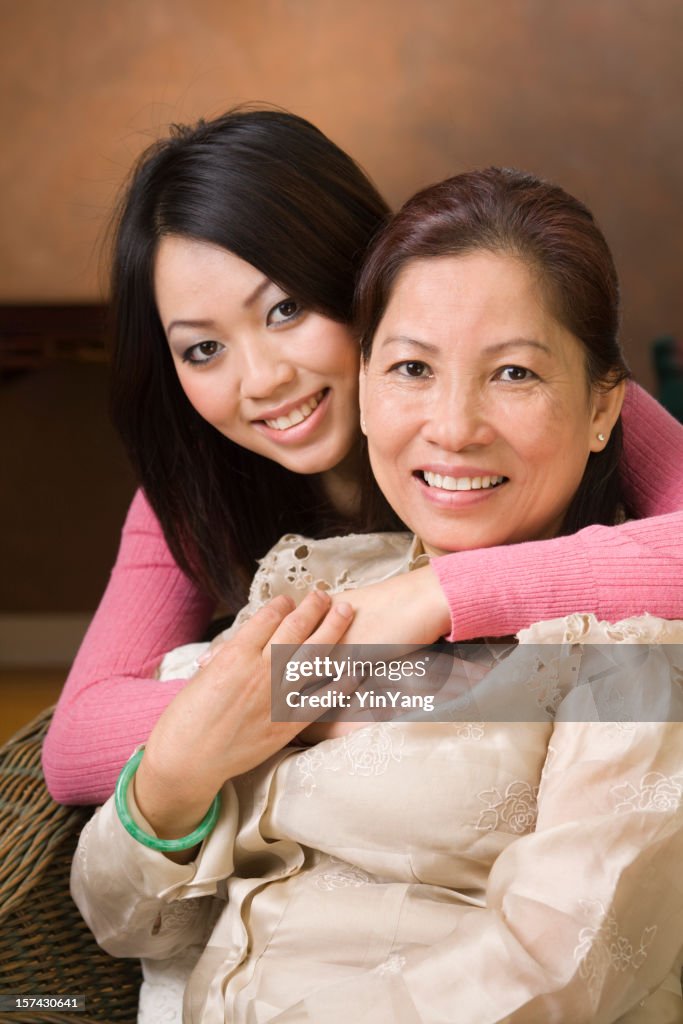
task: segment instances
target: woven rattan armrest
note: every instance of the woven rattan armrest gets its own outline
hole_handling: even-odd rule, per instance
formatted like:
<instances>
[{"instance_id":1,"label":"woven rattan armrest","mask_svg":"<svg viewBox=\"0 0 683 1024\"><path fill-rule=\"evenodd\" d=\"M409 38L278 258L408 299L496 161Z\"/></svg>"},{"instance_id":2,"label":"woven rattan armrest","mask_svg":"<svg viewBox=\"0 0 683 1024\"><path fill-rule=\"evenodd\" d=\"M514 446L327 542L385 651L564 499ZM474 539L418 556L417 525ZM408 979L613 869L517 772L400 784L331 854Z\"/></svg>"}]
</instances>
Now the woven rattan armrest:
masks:
<instances>
[{"instance_id":1,"label":"woven rattan armrest","mask_svg":"<svg viewBox=\"0 0 683 1024\"><path fill-rule=\"evenodd\" d=\"M69 877L71 861L80 831L94 809L61 806L53 801L47 790L41 768L41 745L52 715L50 707L0 748L0 993L40 995L85 995L86 1012L73 1015L74 1024L135 1022L141 977L138 961L114 959L98 947L69 895ZM14 1024L65 1023L65 1013L33 1010L0 1016Z\"/></svg>"}]
</instances>

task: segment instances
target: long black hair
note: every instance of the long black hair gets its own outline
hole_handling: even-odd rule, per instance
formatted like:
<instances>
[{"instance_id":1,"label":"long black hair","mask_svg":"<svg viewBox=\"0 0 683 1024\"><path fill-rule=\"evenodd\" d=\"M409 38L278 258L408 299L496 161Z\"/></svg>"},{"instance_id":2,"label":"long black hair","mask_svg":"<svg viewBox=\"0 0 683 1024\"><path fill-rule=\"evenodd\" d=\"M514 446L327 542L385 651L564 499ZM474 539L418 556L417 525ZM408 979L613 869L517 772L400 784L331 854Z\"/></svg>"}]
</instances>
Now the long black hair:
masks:
<instances>
[{"instance_id":1,"label":"long black hair","mask_svg":"<svg viewBox=\"0 0 683 1024\"><path fill-rule=\"evenodd\" d=\"M630 376L618 339L620 312L619 284L614 262L605 238L588 208L560 187L520 170L493 168L465 172L422 190L406 202L378 237L367 258L357 289L355 317L364 363L369 359L375 333L386 309L400 271L413 260L486 251L511 254L526 262L537 276L553 316L583 344L588 384L595 388L609 390ZM622 425L619 417L603 450L590 453L582 480L564 517L561 533L569 534L596 523L614 524L623 509L619 466L622 448ZM381 505L371 488L366 489L366 514L370 521Z\"/></svg>"},{"instance_id":2,"label":"long black hair","mask_svg":"<svg viewBox=\"0 0 683 1024\"><path fill-rule=\"evenodd\" d=\"M285 111L241 108L192 126L173 126L168 137L154 143L139 157L115 215L112 269L113 358L112 363L112 414L136 473L178 564L203 590L235 607L242 602L257 559L287 530L316 536L355 524L340 521L316 477L296 474L229 441L199 416L181 389L156 307L153 282L155 257L160 239L171 234L221 246L257 268L307 308L341 323L350 322L355 284L367 247L390 213L385 201L355 162L309 122Z\"/></svg>"}]
</instances>

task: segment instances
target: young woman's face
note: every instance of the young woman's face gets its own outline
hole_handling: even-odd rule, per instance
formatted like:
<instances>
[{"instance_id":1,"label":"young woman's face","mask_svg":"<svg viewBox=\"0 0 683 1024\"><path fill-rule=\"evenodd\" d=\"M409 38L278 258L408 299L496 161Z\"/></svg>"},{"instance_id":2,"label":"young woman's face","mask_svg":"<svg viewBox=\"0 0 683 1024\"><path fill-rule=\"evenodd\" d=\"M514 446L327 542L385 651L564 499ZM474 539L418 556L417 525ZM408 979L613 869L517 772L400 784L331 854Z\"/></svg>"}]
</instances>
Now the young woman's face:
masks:
<instances>
[{"instance_id":1,"label":"young woman's face","mask_svg":"<svg viewBox=\"0 0 683 1024\"><path fill-rule=\"evenodd\" d=\"M604 447L597 434L608 436L620 409L622 387L603 395L589 388L582 344L548 312L535 277L519 259L479 251L470 255L413 261L401 272L376 335L369 363L361 373L361 401L373 470L381 489L401 518L421 539L430 553L477 548L555 536L581 479L590 452Z\"/></svg>"},{"instance_id":2,"label":"young woman's face","mask_svg":"<svg viewBox=\"0 0 683 1024\"><path fill-rule=\"evenodd\" d=\"M231 441L301 474L322 473L338 465L348 454L357 435L358 346L347 327L301 307L298 302L251 265L223 248L181 237L167 236L160 242L155 265L155 290L157 306L182 388L198 413Z\"/></svg>"}]
</instances>

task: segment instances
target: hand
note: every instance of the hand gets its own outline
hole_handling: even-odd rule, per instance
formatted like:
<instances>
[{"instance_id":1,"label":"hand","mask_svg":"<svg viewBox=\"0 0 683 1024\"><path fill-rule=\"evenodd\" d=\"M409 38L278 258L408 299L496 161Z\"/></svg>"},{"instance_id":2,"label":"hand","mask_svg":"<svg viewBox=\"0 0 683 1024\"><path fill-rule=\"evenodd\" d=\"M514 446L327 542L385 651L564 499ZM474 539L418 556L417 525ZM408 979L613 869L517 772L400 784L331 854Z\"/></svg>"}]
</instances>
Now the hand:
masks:
<instances>
[{"instance_id":1,"label":"hand","mask_svg":"<svg viewBox=\"0 0 683 1024\"><path fill-rule=\"evenodd\" d=\"M329 595L313 590L296 609L290 598L278 596L253 616L231 639L216 648L210 661L202 667L165 710L151 734L135 778L135 796L139 809L161 838L170 838L191 832L204 815L223 782L256 766L286 745L301 730L301 722L272 722L270 717L271 697L271 644L335 644L348 627L353 611L343 602L332 608Z\"/></svg>"},{"instance_id":2,"label":"hand","mask_svg":"<svg viewBox=\"0 0 683 1024\"><path fill-rule=\"evenodd\" d=\"M348 602L354 610L354 618L342 639L342 644L397 644L402 646L406 653L436 641L451 631L450 609L433 568L427 565L408 573L354 590L347 590L333 598L333 602Z\"/></svg>"},{"instance_id":3,"label":"hand","mask_svg":"<svg viewBox=\"0 0 683 1024\"><path fill-rule=\"evenodd\" d=\"M346 590L332 598L333 602L349 603L354 611L353 619L341 640L341 644L390 644L399 646L401 655L410 653L436 641L451 630L450 610L436 575L428 565L414 571L356 589ZM346 735L357 729L367 727L368 722L333 721L329 722L315 722L302 731L301 738L309 745Z\"/></svg>"}]
</instances>

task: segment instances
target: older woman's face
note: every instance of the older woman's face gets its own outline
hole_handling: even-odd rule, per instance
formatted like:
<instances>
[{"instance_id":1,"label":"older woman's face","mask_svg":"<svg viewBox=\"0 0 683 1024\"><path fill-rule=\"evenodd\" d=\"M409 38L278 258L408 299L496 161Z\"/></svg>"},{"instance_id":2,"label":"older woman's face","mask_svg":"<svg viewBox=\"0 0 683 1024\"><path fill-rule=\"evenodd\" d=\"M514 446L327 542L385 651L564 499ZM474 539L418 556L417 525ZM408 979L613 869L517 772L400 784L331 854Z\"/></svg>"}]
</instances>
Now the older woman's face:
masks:
<instances>
[{"instance_id":1,"label":"older woman's face","mask_svg":"<svg viewBox=\"0 0 683 1024\"><path fill-rule=\"evenodd\" d=\"M377 331L369 363L361 373L361 402L373 470L381 489L400 517L421 539L430 553L477 548L555 536L581 479L590 452L602 449L619 411L622 389L603 395L589 388L582 344L547 311L538 282L526 265L515 257L479 252L470 255L417 260L407 265L398 278L389 304Z\"/></svg>"}]
</instances>

